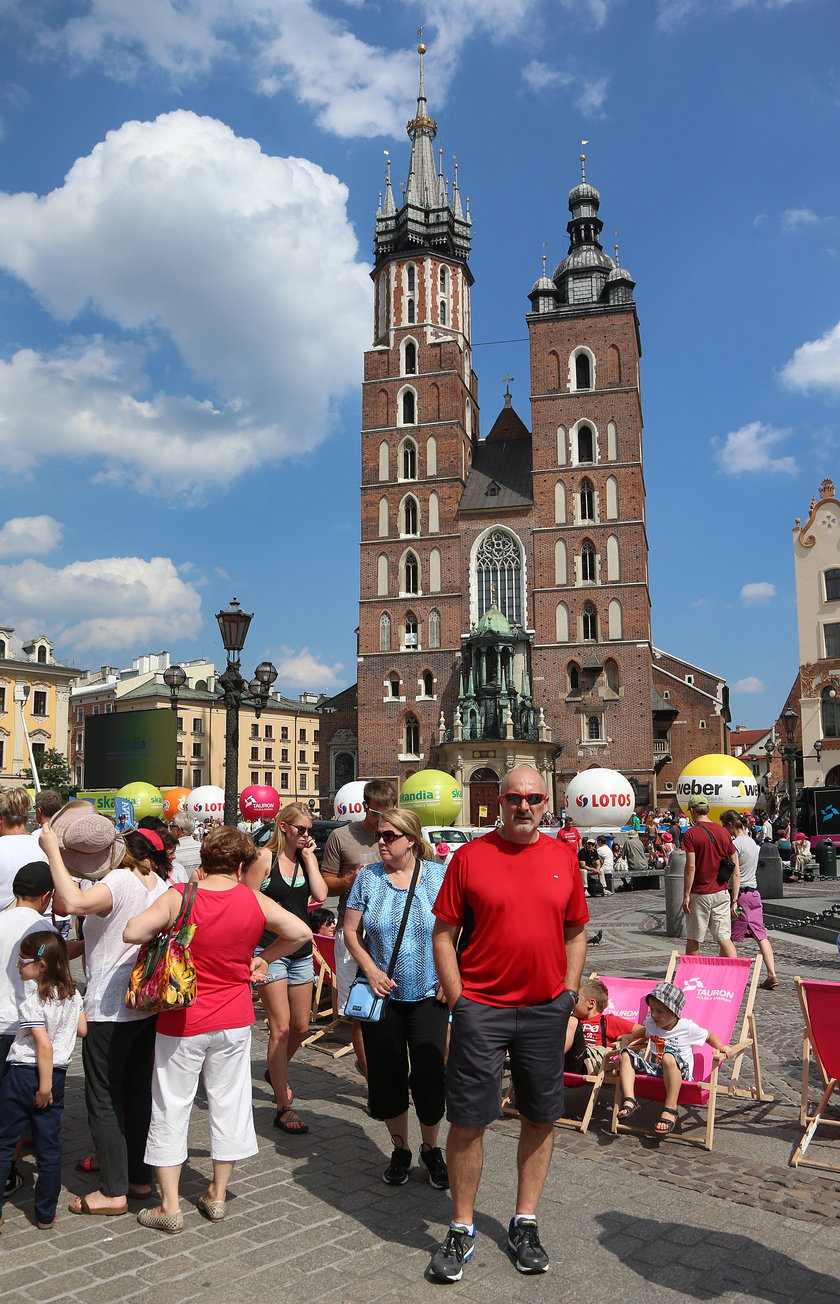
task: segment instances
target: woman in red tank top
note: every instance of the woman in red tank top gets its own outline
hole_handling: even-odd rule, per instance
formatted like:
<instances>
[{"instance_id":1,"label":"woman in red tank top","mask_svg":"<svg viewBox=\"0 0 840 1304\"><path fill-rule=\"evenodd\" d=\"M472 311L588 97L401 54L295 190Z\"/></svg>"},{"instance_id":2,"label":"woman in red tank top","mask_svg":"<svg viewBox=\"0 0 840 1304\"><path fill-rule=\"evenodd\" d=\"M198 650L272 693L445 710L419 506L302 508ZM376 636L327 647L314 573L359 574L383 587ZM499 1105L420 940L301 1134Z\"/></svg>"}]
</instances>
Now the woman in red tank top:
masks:
<instances>
[{"instance_id":1,"label":"woman in red tank top","mask_svg":"<svg viewBox=\"0 0 840 1304\"><path fill-rule=\"evenodd\" d=\"M293 951L312 938L307 925L241 881L258 854L250 838L235 829L223 827L206 836L201 849L201 876L190 920L197 928L190 948L197 975L195 1004L158 1015L151 1123L145 1161L155 1166L161 1197L160 1206L139 1211L139 1223L169 1233L183 1231L184 1219L180 1209L179 1186L181 1168L186 1159L189 1118L199 1079L203 1076L210 1124L213 1179L196 1204L211 1222L224 1218L226 1190L235 1161L257 1153L251 1098L250 1026L254 1020L250 988L252 977L261 980L271 959ZM172 926L180 909L185 885L172 886L154 905L129 921L124 932L125 941L145 942ZM252 959L254 948L267 927L278 937L259 959Z\"/></svg>"}]
</instances>

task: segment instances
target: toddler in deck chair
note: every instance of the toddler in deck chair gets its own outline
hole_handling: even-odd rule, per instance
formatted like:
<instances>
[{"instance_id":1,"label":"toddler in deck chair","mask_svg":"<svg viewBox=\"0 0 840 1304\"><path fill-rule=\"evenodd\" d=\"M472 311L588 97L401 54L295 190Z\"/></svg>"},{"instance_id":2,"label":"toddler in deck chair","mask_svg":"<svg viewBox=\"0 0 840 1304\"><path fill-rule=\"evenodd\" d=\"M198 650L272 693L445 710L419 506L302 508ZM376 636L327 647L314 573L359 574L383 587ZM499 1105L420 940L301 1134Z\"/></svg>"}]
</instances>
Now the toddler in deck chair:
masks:
<instances>
[{"instance_id":1,"label":"toddler in deck chair","mask_svg":"<svg viewBox=\"0 0 840 1304\"><path fill-rule=\"evenodd\" d=\"M633 1095L636 1073L662 1077L665 1089L665 1104L653 1132L657 1135L666 1135L673 1131L678 1117L676 1107L682 1081L692 1078L693 1064L693 1048L707 1042L723 1059L729 1056L732 1048L723 1044L717 1036L690 1020L681 1017L685 1002L684 992L670 982L659 982L646 1000L650 1012L643 1024L636 1024L631 1031L618 1039L615 1051L619 1059L619 1077L622 1099L618 1120L626 1123L639 1108L639 1102ZM649 1041L649 1048L646 1057L629 1047Z\"/></svg>"},{"instance_id":2,"label":"toddler in deck chair","mask_svg":"<svg viewBox=\"0 0 840 1304\"><path fill-rule=\"evenodd\" d=\"M621 1035L629 1033L634 1027L633 1021L612 1013L605 1013L609 1000L609 993L604 983L598 978L584 978L579 985L579 997L567 1026L564 1070L569 1073L587 1074L592 1075L600 1072L602 1060Z\"/></svg>"}]
</instances>

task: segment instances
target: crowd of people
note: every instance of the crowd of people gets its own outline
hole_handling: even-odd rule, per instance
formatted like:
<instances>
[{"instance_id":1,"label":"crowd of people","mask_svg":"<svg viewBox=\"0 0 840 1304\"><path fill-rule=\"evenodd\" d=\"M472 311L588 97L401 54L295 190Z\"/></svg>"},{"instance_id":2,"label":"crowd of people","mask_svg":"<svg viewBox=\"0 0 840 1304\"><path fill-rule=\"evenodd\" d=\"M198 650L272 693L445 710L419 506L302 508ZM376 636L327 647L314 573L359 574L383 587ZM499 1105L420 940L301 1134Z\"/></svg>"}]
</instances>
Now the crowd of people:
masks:
<instances>
[{"instance_id":1,"label":"crowd of people","mask_svg":"<svg viewBox=\"0 0 840 1304\"><path fill-rule=\"evenodd\" d=\"M36 1149L35 1221L41 1230L53 1226L60 1192L60 1127L67 1067L79 1037L92 1152L76 1167L97 1174L95 1190L74 1196L68 1211L81 1216L122 1216L137 1199L140 1224L171 1235L185 1228L179 1188L195 1094L202 1079L207 1099L212 1175L196 1207L212 1223L223 1219L234 1164L258 1152L252 1104L251 1029L259 1000L269 1029L265 1076L275 1095L275 1127L293 1135L309 1131L294 1105L289 1066L309 1027L313 979L313 934L334 935L339 1009L353 1015L358 986L381 1017L356 1019L352 1033L358 1068L367 1080L369 1114L383 1125L391 1146L384 1182L404 1186L414 1160L410 1113L419 1131L418 1161L433 1188L451 1191L453 1219L428 1268L433 1279L456 1282L475 1249L474 1211L482 1173L484 1129L498 1116L502 1065L509 1063L520 1121L515 1199L507 1247L519 1272L540 1273L550 1264L537 1224L537 1208L551 1159L555 1120L563 1111L563 1070L613 1055L622 1086L622 1120L634 1113L633 1078L638 1071L663 1076L666 1098L656 1132L673 1130L680 1082L689 1071L691 1047L705 1040L724 1058L730 1049L684 1018L679 990L660 983L648 996L649 1019L638 1026L605 1014L609 993L598 979L584 979L588 882L613 883L632 844L647 839L644 855L679 838L686 853L684 904L689 954L710 934L725 955L750 935L762 950L769 989L778 983L756 888L757 838L736 810L714 825L701 798L663 829L652 812L621 840L584 839L569 820L555 838L541 836L548 800L541 774L523 765L504 776L500 791L500 828L458 848L446 869L424 838L416 813L397 807L394 786L381 779L366 784L364 818L332 832L318 866L309 807L292 802L279 812L273 837L262 850L240 829L217 827L198 840L190 816L146 820L123 834L88 805L41 792L35 804L40 833L28 834L29 798L22 789L0 793L0 917L0 1174L6 1199L23 1184L14 1160L26 1137ZM125 996L140 948L188 916L197 982L195 1002L155 1015L128 1005ZM71 977L70 960L84 961L84 1001ZM322 904L331 893L339 896L338 921ZM733 866L726 884L718 878L724 858ZM450 1124L445 1151L440 1136L444 1115Z\"/></svg>"}]
</instances>

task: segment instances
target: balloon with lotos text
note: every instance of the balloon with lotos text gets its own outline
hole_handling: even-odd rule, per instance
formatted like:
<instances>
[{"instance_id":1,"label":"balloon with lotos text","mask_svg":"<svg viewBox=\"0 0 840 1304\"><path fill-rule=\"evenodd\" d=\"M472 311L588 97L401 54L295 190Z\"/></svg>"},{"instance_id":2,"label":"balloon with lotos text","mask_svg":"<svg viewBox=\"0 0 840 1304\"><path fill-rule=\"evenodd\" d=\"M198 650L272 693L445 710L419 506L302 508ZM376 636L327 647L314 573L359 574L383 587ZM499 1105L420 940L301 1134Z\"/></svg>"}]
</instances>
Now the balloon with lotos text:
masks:
<instances>
[{"instance_id":1,"label":"balloon with lotos text","mask_svg":"<svg viewBox=\"0 0 840 1304\"><path fill-rule=\"evenodd\" d=\"M718 822L725 810L751 811L759 797L759 785L756 777L744 762L734 757L722 754L708 754L691 761L684 769L678 780L676 793L679 806L684 812L688 812L688 801L693 796L705 797L709 805L709 817Z\"/></svg>"},{"instance_id":2,"label":"balloon with lotos text","mask_svg":"<svg viewBox=\"0 0 840 1304\"><path fill-rule=\"evenodd\" d=\"M222 788L212 785L204 785L191 791L185 803L185 810L200 822L223 819L224 815L224 792Z\"/></svg>"},{"instance_id":3,"label":"balloon with lotos text","mask_svg":"<svg viewBox=\"0 0 840 1304\"><path fill-rule=\"evenodd\" d=\"M433 769L419 771L408 778L402 786L399 801L400 807L415 811L422 825L450 825L460 812L463 804L463 792L459 783L448 773Z\"/></svg>"},{"instance_id":4,"label":"balloon with lotos text","mask_svg":"<svg viewBox=\"0 0 840 1304\"><path fill-rule=\"evenodd\" d=\"M241 793L239 799L239 809L244 819L249 821L260 820L268 821L274 819L280 808L280 796L276 789L269 785L255 785L247 786Z\"/></svg>"},{"instance_id":5,"label":"balloon with lotos text","mask_svg":"<svg viewBox=\"0 0 840 1304\"><path fill-rule=\"evenodd\" d=\"M150 784L142 782L135 782L126 785L117 791L116 796L131 801L134 811L135 821L149 816L164 817L164 801L163 796L159 789Z\"/></svg>"},{"instance_id":6,"label":"balloon with lotos text","mask_svg":"<svg viewBox=\"0 0 840 1304\"><path fill-rule=\"evenodd\" d=\"M185 810L185 802L191 790L187 788L179 787L167 790L163 795L165 817L170 820L179 812Z\"/></svg>"},{"instance_id":7,"label":"balloon with lotos text","mask_svg":"<svg viewBox=\"0 0 840 1304\"><path fill-rule=\"evenodd\" d=\"M338 821L353 822L362 820L365 816L364 794L365 781L361 780L349 782L341 787L336 794L334 800L334 819Z\"/></svg>"},{"instance_id":8,"label":"balloon with lotos text","mask_svg":"<svg viewBox=\"0 0 840 1304\"><path fill-rule=\"evenodd\" d=\"M619 772L613 769L595 767L578 773L568 784L565 796L566 809L576 825L582 828L620 828L630 820L635 807L635 793L629 781Z\"/></svg>"}]
</instances>

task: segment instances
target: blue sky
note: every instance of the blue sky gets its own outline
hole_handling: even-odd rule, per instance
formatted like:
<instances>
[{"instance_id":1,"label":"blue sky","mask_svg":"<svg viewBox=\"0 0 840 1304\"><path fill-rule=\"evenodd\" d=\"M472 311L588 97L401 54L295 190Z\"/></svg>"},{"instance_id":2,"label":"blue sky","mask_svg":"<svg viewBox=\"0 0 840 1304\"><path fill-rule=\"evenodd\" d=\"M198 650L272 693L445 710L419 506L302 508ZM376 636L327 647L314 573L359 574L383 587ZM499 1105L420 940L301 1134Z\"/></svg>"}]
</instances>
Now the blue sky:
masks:
<instances>
[{"instance_id":1,"label":"blue sky","mask_svg":"<svg viewBox=\"0 0 840 1304\"><path fill-rule=\"evenodd\" d=\"M242 665L273 659L282 691L337 690L353 680L358 587L359 379L371 328L369 266L373 217L387 149L404 180L416 86L416 27L425 23L427 87L448 174L455 154L474 219L473 327L484 432L492 425L510 371L516 408L529 421L524 314L545 241L550 268L564 255L567 191L578 181L580 141L587 138L587 178L600 189L607 250L620 230L621 261L633 273L642 334L648 524L655 642L729 679L735 721L765 725L780 709L797 665L791 529L825 475L840 478L837 399L840 392L840 10L832 0L397 0L0 0L0 443L5 489L0 529L0 617L22 635L49 632L61 659L91 667L166 648L178 659L222 656L214 614L234 593L255 616Z\"/></svg>"}]
</instances>

